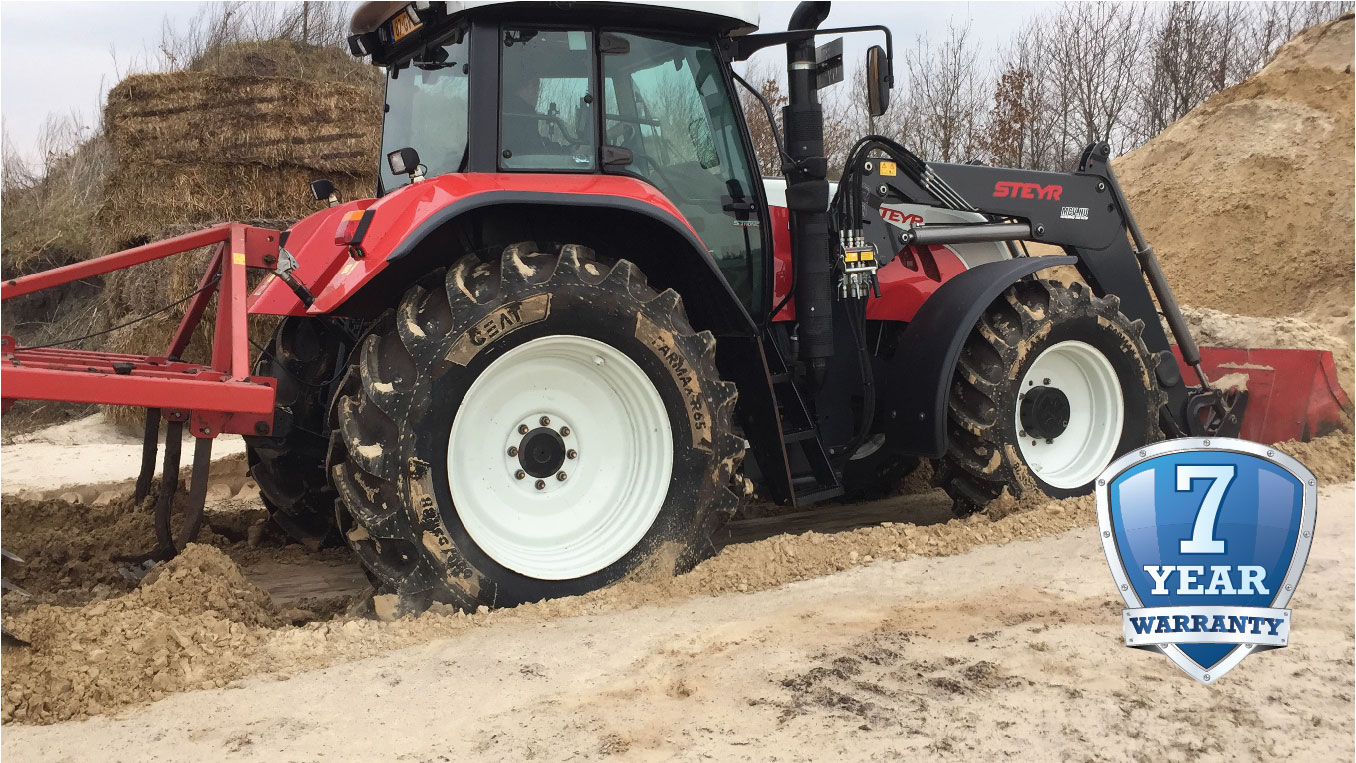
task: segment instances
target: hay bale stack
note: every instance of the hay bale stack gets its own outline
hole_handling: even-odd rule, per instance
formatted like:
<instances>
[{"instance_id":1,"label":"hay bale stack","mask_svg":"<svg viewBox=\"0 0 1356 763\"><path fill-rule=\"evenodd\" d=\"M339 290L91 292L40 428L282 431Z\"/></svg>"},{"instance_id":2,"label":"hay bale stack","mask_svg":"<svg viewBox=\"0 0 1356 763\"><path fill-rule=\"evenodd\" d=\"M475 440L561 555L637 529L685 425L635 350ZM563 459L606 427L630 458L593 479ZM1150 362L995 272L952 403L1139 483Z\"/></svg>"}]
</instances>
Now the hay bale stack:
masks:
<instances>
[{"instance_id":1,"label":"hay bale stack","mask_svg":"<svg viewBox=\"0 0 1356 763\"><path fill-rule=\"evenodd\" d=\"M295 220L318 209L308 193L309 180L329 176L348 198L370 195L375 185L380 139L380 101L372 87L283 77L223 76L211 72L187 71L129 76L109 93L104 119L113 159L97 221L100 236L112 250L156 239L167 227L259 218Z\"/></svg>"},{"instance_id":2,"label":"hay bale stack","mask_svg":"<svg viewBox=\"0 0 1356 763\"><path fill-rule=\"evenodd\" d=\"M103 118L111 158L92 232L97 255L183 234L220 222L234 221L282 229L322 208L309 196L309 181L329 177L347 200L373 194L379 158L381 121L380 74L356 61L338 58L316 49L299 58L296 44L253 45L220 58L228 67L128 76L109 93ZM108 275L104 282L102 307L109 327L187 296L196 286L211 252L203 250ZM161 354L183 311L179 308L113 333L106 345L117 352ZM215 310L210 308L184 359L206 362ZM252 318L250 337L263 346L275 322ZM111 417L123 424L140 421L141 412L110 410ZM311 79L280 74L313 74Z\"/></svg>"}]
</instances>

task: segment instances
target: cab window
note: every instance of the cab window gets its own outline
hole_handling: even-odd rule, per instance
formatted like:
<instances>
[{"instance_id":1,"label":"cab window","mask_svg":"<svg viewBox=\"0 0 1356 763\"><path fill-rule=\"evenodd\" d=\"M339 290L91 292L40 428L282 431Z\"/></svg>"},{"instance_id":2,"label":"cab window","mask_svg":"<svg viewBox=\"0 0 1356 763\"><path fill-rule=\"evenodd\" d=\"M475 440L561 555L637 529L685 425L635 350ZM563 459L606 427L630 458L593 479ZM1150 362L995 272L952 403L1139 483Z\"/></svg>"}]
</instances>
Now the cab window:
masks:
<instances>
[{"instance_id":1,"label":"cab window","mask_svg":"<svg viewBox=\"0 0 1356 763\"><path fill-rule=\"evenodd\" d=\"M765 268L760 218L753 191L754 176L744 149L736 107L722 75L718 60L709 43L627 33L603 32L614 40L604 47L604 127L607 144L630 151L630 163L618 170L641 177L661 190L688 219L737 294L751 310L762 303Z\"/></svg>"},{"instance_id":2,"label":"cab window","mask_svg":"<svg viewBox=\"0 0 1356 763\"><path fill-rule=\"evenodd\" d=\"M382 190L388 191L406 184L409 179L393 175L385 159L387 154L405 147L415 148L428 176L461 171L465 161L467 145L468 80L463 68L467 61L468 45L463 42L428 49L406 65L389 67L380 166Z\"/></svg>"},{"instance_id":3,"label":"cab window","mask_svg":"<svg viewBox=\"0 0 1356 763\"><path fill-rule=\"evenodd\" d=\"M530 28L505 28L502 36L500 135L500 166L505 169L534 170L591 170L595 167L596 142L593 117L592 54L592 32L582 30L545 30Z\"/></svg>"}]
</instances>

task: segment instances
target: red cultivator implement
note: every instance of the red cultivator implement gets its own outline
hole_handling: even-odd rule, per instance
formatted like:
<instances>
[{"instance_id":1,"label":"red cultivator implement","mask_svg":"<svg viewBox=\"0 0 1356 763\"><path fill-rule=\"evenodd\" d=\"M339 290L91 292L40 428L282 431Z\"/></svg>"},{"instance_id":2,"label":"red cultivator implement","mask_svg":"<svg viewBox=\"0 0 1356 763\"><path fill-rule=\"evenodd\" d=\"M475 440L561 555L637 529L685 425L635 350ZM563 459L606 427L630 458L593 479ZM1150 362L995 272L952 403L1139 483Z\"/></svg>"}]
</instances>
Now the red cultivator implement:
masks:
<instances>
[{"instance_id":1,"label":"red cultivator implement","mask_svg":"<svg viewBox=\"0 0 1356 763\"><path fill-rule=\"evenodd\" d=\"M138 406L147 408L143 461L136 488L138 502L149 493L154 472L161 418L167 421L162 485L156 512L157 548L129 561L163 560L173 556L176 548L193 539L200 528L213 438L221 433L268 434L273 425L275 378L250 376L247 318L246 268L273 268L277 263L279 232L237 224L226 224L76 264L4 282L0 289L0 299L8 299L213 245L209 265L162 357L21 346L8 334L0 339L3 356L3 407L6 411L16 399L25 399ZM182 431L186 424L197 439L184 525L176 540L170 532L170 514L178 479ZM218 297L211 361L207 366L180 360L214 295Z\"/></svg>"}]
</instances>

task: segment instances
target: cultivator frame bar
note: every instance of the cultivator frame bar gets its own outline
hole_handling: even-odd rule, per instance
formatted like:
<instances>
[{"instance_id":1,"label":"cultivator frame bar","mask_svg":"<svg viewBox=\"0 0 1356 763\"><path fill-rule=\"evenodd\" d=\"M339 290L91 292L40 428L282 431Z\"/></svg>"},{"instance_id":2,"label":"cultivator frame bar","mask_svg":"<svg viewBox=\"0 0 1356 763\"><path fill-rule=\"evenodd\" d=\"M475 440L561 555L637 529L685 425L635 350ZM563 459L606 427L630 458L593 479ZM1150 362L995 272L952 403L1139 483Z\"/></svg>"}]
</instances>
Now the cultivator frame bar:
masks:
<instances>
[{"instance_id":1,"label":"cultivator frame bar","mask_svg":"<svg viewBox=\"0 0 1356 763\"><path fill-rule=\"evenodd\" d=\"M201 526L213 438L222 432L256 435L272 432L276 379L251 375L248 328L247 268L273 269L277 264L282 232L232 222L48 271L5 281L0 286L1 301L212 246L210 261L163 356L156 356L63 349L53 346L23 347L9 335L0 336L0 383L3 411L20 399L139 406L147 409L141 470L134 495L138 502L149 496L157 457L161 419L167 421L161 487L155 514L157 546L149 552L119 559L136 563L169 559L196 536ZM185 520L177 538L171 531L170 514L178 484L183 426L187 425L196 439ZM209 364L186 363L181 358L215 295L218 302Z\"/></svg>"}]
</instances>

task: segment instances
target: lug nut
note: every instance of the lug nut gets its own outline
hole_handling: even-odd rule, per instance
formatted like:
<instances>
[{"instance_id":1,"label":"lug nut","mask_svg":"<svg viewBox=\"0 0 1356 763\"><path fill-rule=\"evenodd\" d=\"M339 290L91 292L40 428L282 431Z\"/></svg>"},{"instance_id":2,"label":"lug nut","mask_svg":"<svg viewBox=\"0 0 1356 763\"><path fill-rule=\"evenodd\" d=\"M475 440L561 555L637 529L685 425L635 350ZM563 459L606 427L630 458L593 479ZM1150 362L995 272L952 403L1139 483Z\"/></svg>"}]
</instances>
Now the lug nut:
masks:
<instances>
[{"instance_id":1,"label":"lug nut","mask_svg":"<svg viewBox=\"0 0 1356 763\"><path fill-rule=\"evenodd\" d=\"M567 451L567 458L572 460L578 458L578 453L575 449L571 449Z\"/></svg>"},{"instance_id":2,"label":"lug nut","mask_svg":"<svg viewBox=\"0 0 1356 763\"><path fill-rule=\"evenodd\" d=\"M518 433L524 435L528 433L529 429L527 425L525 424L519 426Z\"/></svg>"},{"instance_id":3,"label":"lug nut","mask_svg":"<svg viewBox=\"0 0 1356 763\"><path fill-rule=\"evenodd\" d=\"M546 486L545 481L538 479L535 484L536 489L543 490Z\"/></svg>"},{"instance_id":4,"label":"lug nut","mask_svg":"<svg viewBox=\"0 0 1356 763\"><path fill-rule=\"evenodd\" d=\"M515 471L515 478L519 480L525 479L526 475L525 471L521 470Z\"/></svg>"},{"instance_id":5,"label":"lug nut","mask_svg":"<svg viewBox=\"0 0 1356 763\"><path fill-rule=\"evenodd\" d=\"M509 447L507 452L509 457L515 457L518 455L519 451L517 447L512 446Z\"/></svg>"},{"instance_id":6,"label":"lug nut","mask_svg":"<svg viewBox=\"0 0 1356 763\"><path fill-rule=\"evenodd\" d=\"M571 429L567 426L565 426L560 429L560 435L563 437L567 437L571 435Z\"/></svg>"},{"instance_id":7,"label":"lug nut","mask_svg":"<svg viewBox=\"0 0 1356 763\"><path fill-rule=\"evenodd\" d=\"M550 425L550 418L547 416L542 416L540 419L540 426L546 427Z\"/></svg>"},{"instance_id":8,"label":"lug nut","mask_svg":"<svg viewBox=\"0 0 1356 763\"><path fill-rule=\"evenodd\" d=\"M567 478L567 473L561 470L556 476L557 480L564 482Z\"/></svg>"}]
</instances>

